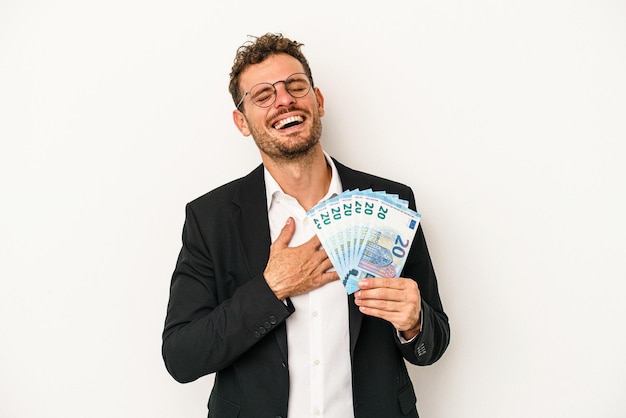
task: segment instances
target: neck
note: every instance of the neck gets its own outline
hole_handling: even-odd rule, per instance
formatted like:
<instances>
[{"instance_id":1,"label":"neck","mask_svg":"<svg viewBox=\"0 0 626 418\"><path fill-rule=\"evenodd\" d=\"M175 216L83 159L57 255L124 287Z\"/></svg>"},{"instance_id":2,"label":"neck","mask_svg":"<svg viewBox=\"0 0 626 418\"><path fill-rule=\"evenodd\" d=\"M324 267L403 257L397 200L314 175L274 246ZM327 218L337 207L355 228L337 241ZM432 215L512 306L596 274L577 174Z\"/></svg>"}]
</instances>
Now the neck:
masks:
<instances>
[{"instance_id":1,"label":"neck","mask_svg":"<svg viewBox=\"0 0 626 418\"><path fill-rule=\"evenodd\" d=\"M301 158L295 160L283 161L276 161L269 158L265 155L262 155L264 165L285 193L295 198L303 208L307 211L317 204L324 196L327 192L330 184L332 173L330 166L327 163L321 147L315 147L312 152Z\"/></svg>"}]
</instances>

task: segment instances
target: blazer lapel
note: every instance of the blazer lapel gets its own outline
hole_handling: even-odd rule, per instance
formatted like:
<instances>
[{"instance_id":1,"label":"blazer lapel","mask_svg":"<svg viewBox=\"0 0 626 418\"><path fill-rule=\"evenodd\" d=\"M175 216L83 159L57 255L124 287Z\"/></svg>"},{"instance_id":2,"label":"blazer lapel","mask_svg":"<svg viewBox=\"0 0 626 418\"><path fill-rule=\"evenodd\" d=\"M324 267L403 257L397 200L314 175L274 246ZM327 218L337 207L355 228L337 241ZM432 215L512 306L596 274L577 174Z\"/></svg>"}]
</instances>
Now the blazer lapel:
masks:
<instances>
[{"instance_id":1,"label":"blazer lapel","mask_svg":"<svg viewBox=\"0 0 626 418\"><path fill-rule=\"evenodd\" d=\"M333 162L334 162L341 180L342 186L344 190L357 189L367 189L372 187L371 182L366 181L364 176L360 173L343 165L333 158Z\"/></svg>"},{"instance_id":2,"label":"blazer lapel","mask_svg":"<svg viewBox=\"0 0 626 418\"><path fill-rule=\"evenodd\" d=\"M264 167L261 165L241 180L240 186L233 198L233 203L237 208L234 217L235 227L247 261L247 267L250 278L262 274L269 258L269 250L271 243L264 176ZM273 332L285 362L287 365L287 345L286 326L284 325L275 328Z\"/></svg>"},{"instance_id":3,"label":"blazer lapel","mask_svg":"<svg viewBox=\"0 0 626 418\"><path fill-rule=\"evenodd\" d=\"M269 257L269 247L271 242L267 209L267 204L263 171L263 166L261 165L241 180L240 186L233 198L233 204L237 207L234 217L235 227L246 258L248 271L251 278L263 272Z\"/></svg>"}]
</instances>

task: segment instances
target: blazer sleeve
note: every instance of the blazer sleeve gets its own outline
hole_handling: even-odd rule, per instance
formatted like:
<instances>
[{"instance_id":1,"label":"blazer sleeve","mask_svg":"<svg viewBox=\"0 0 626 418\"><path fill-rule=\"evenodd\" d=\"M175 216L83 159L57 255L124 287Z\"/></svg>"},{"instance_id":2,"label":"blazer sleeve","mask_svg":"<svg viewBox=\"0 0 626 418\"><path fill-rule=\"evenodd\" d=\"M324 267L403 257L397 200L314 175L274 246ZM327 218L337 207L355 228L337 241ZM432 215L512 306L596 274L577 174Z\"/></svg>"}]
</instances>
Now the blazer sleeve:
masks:
<instances>
[{"instance_id":1,"label":"blazer sleeve","mask_svg":"<svg viewBox=\"0 0 626 418\"><path fill-rule=\"evenodd\" d=\"M429 365L437 361L443 354L449 345L450 337L450 329L447 315L445 314L439 294L436 276L427 246L423 230L420 223L402 273L402 277L411 278L417 282L422 297L422 329L416 338L408 344L401 344L396 336L396 340L405 359L415 365ZM412 191L409 187L407 194L411 209L415 209L415 199Z\"/></svg>"},{"instance_id":2,"label":"blazer sleeve","mask_svg":"<svg viewBox=\"0 0 626 418\"><path fill-rule=\"evenodd\" d=\"M171 281L170 296L162 339L162 354L167 370L178 381L184 383L228 367L239 357L264 338L268 336L273 329L282 324L293 311L293 307L276 298L261 274L250 277L233 231L223 217L202 213L202 226L193 205L188 203L182 237L182 246ZM221 259L227 260L237 268L222 267ZM207 218L221 220L207 225Z\"/></svg>"}]
</instances>

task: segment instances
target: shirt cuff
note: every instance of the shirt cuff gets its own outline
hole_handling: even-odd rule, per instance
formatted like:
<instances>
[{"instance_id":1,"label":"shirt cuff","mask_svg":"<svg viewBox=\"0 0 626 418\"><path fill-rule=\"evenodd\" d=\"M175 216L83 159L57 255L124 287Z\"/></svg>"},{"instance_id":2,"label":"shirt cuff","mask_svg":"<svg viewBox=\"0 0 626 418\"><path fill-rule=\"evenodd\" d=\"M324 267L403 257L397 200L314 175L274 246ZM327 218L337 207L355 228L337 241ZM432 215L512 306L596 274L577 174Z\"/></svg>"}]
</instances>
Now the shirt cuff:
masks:
<instances>
[{"instance_id":1,"label":"shirt cuff","mask_svg":"<svg viewBox=\"0 0 626 418\"><path fill-rule=\"evenodd\" d=\"M409 340L407 340L401 335L401 331L397 330L396 329L397 336L401 344L407 344L412 342L419 336L422 331L423 327L423 316L421 312L420 314L420 330L414 337Z\"/></svg>"}]
</instances>

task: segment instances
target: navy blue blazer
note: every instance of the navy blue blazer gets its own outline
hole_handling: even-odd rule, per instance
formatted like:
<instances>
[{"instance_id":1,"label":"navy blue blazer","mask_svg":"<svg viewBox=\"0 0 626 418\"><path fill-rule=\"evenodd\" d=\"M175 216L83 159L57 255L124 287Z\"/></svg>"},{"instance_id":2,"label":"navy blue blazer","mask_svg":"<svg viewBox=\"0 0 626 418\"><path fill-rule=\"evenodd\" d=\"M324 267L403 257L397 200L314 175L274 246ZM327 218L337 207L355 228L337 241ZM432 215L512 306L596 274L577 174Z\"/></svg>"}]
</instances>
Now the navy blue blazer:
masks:
<instances>
[{"instance_id":1,"label":"navy blue blazer","mask_svg":"<svg viewBox=\"0 0 626 418\"><path fill-rule=\"evenodd\" d=\"M289 364L285 321L295 310L288 299L286 304L276 298L262 276L269 257L270 237L263 169L262 164L248 175L224 185L187 204L182 237L182 247L172 276L169 301L163 334L162 352L167 370L179 382L191 382L206 374L217 373L208 404L208 417L223 418L267 418L286 417L289 394ZM407 371L405 360L415 365L429 365L438 360L447 348L450 336L449 324L440 299L435 274L420 224L401 276L417 280L422 298L423 331L410 344L401 344L392 325L386 321L360 314L353 295L345 297L349 306L350 350L352 369L354 412L356 418L371 418L418 417L415 393ZM410 188L402 184L351 169L335 161L344 189L372 189L397 194L415 210L414 194Z\"/></svg>"}]
</instances>

